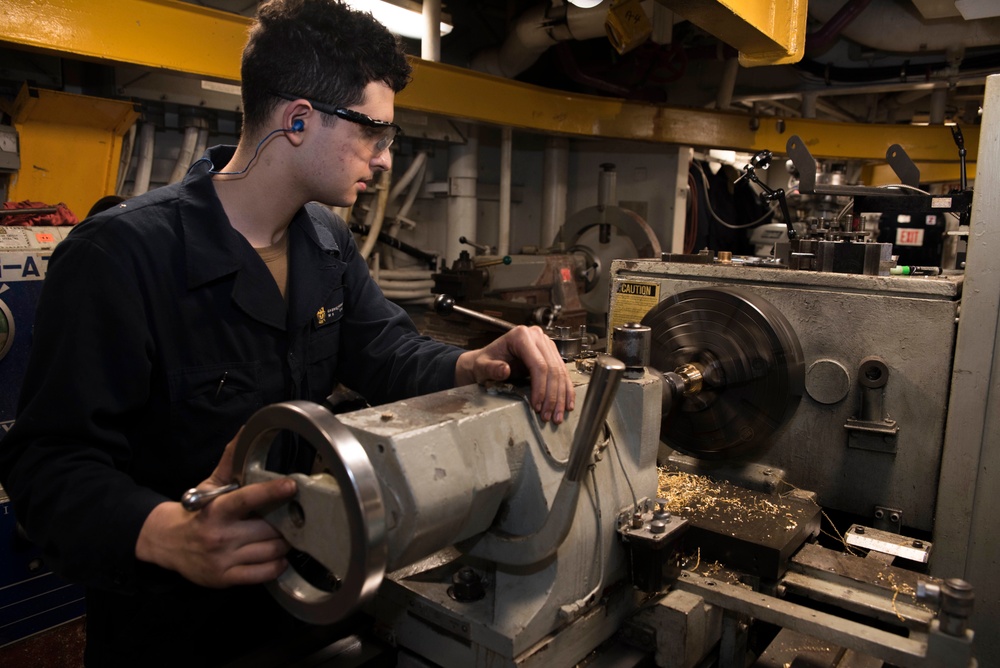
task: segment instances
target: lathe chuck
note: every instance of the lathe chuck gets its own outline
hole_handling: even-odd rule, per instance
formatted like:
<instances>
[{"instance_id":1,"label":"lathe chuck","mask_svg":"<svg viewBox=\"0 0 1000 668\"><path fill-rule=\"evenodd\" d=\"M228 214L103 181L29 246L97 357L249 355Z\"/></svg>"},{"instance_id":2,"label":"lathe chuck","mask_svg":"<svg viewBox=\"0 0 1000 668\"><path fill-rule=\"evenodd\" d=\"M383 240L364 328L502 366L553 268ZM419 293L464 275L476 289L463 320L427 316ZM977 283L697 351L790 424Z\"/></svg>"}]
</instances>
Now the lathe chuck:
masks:
<instances>
[{"instance_id":1,"label":"lathe chuck","mask_svg":"<svg viewBox=\"0 0 1000 668\"><path fill-rule=\"evenodd\" d=\"M803 354L796 334L782 314L766 300L746 291L730 288L707 288L684 291L665 299L646 314L641 323L651 328L650 366L661 371L696 368L701 374L700 388L690 388L664 417L661 427L661 440L670 447L692 456L704 459L721 459L739 456L761 444L784 424L797 408L804 386Z\"/></svg>"}]
</instances>

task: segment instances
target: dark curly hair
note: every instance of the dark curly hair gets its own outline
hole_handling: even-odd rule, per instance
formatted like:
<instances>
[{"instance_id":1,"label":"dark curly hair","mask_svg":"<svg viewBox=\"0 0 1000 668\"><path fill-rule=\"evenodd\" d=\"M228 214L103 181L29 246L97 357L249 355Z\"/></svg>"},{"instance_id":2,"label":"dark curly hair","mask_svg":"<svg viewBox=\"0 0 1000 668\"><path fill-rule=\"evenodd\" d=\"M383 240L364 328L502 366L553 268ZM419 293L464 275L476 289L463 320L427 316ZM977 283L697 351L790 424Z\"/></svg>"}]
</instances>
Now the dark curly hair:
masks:
<instances>
[{"instance_id":1,"label":"dark curly hair","mask_svg":"<svg viewBox=\"0 0 1000 668\"><path fill-rule=\"evenodd\" d=\"M274 109L281 102L272 92L290 93L333 105L348 106L362 102L365 86L374 81L382 81L397 93L408 84L412 69L407 60L400 40L368 13L353 10L338 0L270 0L260 5L242 56L241 83L243 107L243 132L251 135L263 129Z\"/></svg>"}]
</instances>

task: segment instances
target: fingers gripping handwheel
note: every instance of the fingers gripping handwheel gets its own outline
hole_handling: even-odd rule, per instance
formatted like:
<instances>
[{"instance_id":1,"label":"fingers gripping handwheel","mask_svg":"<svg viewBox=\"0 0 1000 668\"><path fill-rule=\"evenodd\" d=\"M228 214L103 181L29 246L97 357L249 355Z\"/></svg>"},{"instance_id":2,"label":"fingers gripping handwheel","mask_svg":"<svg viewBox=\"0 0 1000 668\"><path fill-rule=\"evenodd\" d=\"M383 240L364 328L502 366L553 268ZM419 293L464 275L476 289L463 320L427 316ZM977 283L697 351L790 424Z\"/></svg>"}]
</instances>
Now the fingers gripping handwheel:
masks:
<instances>
[{"instance_id":1,"label":"fingers gripping handwheel","mask_svg":"<svg viewBox=\"0 0 1000 668\"><path fill-rule=\"evenodd\" d=\"M241 486L285 476L265 468L268 456L280 432L289 431L308 442L316 452L318 473L291 473L299 489L292 500L266 512L264 516L296 550L307 555L325 571L322 577L308 576L292 565L278 579L268 584L271 593L285 609L303 621L316 624L330 624L345 618L376 591L384 577L387 555L385 512L379 483L366 452L354 436L330 411L318 404L304 401L290 401L263 407L249 419L238 440L234 457L234 469Z\"/></svg>"}]
</instances>

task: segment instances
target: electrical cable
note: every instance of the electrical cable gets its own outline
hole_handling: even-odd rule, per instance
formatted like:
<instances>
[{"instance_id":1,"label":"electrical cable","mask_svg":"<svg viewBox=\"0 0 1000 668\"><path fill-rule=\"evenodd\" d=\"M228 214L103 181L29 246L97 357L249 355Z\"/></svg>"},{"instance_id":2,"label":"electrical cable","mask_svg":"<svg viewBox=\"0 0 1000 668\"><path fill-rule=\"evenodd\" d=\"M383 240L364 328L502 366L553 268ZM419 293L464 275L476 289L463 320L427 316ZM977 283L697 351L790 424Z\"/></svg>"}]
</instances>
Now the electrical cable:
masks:
<instances>
[{"instance_id":1,"label":"electrical cable","mask_svg":"<svg viewBox=\"0 0 1000 668\"><path fill-rule=\"evenodd\" d=\"M638 508L638 501L631 481L627 471L624 466L618 446L618 445L613 432L611 432L609 437L611 444L615 451L618 461L623 473L623 475L630 490L633 501L633 508Z\"/></svg>"},{"instance_id":2,"label":"electrical cable","mask_svg":"<svg viewBox=\"0 0 1000 668\"><path fill-rule=\"evenodd\" d=\"M569 604L561 606L560 612L567 617L583 609L593 603L594 598L604 585L604 556L605 552L604 545L603 523L600 502L599 488L596 478L595 467L590 467L591 480L593 488L594 507L596 519L598 546L597 552L599 559L597 585L583 597Z\"/></svg>"},{"instance_id":3,"label":"electrical cable","mask_svg":"<svg viewBox=\"0 0 1000 668\"><path fill-rule=\"evenodd\" d=\"M698 228L698 202L699 192L697 187L697 183L693 176L689 170L688 177L688 184L690 195L688 201L689 208L686 222L683 252L686 254L693 254L697 240Z\"/></svg>"},{"instance_id":4,"label":"electrical cable","mask_svg":"<svg viewBox=\"0 0 1000 668\"><path fill-rule=\"evenodd\" d=\"M709 194L710 186L706 175L702 167L696 162L691 163L699 172L705 187L706 203L709 212L713 219L728 229L738 230L751 228L759 225L769 218L774 216L779 213L777 209L772 204L768 204L769 211L757 219L751 222L739 225L727 222L718 216L711 205ZM790 224L787 220L785 224Z\"/></svg>"}]
</instances>

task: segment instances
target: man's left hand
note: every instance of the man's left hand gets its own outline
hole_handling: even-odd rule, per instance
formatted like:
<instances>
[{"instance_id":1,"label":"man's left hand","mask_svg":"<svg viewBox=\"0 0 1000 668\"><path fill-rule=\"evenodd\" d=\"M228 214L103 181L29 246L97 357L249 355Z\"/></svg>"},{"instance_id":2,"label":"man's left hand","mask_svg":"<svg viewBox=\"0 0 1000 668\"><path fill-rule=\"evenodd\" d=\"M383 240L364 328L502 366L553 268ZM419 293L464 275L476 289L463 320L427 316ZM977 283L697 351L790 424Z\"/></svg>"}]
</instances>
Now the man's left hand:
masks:
<instances>
[{"instance_id":1,"label":"man's left hand","mask_svg":"<svg viewBox=\"0 0 1000 668\"><path fill-rule=\"evenodd\" d=\"M544 421L551 421L557 424L563 422L565 412L573 410L575 403L575 391L566 367L554 343L540 327L517 326L483 348L463 353L456 364L456 385L507 380L513 374L527 373L531 382L531 405Z\"/></svg>"}]
</instances>

